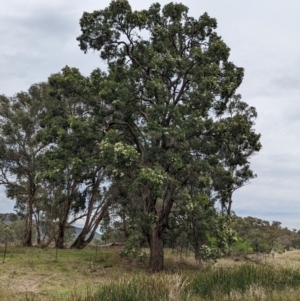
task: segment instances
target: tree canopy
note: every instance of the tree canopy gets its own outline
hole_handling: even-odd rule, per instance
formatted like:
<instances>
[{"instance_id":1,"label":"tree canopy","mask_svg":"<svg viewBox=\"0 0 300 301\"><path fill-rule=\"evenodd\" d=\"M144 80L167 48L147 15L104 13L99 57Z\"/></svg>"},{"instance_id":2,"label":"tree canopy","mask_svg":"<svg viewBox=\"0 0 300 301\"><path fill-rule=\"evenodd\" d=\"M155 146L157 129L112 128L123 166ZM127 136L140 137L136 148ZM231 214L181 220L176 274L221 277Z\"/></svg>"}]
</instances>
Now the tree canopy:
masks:
<instances>
[{"instance_id":1,"label":"tree canopy","mask_svg":"<svg viewBox=\"0 0 300 301\"><path fill-rule=\"evenodd\" d=\"M69 224L84 216L86 221L83 231L71 246L82 249L90 242L101 221L104 228L109 229L109 215L117 215L117 222L127 238L126 252L137 251L141 245L148 244L150 248L150 269L155 272L164 269L164 243L180 235L174 229L184 231L198 259L219 256L227 252L230 242L234 240L234 232L230 230L229 223L233 200L231 194L255 176L250 167L250 157L261 149L260 136L254 129L256 110L243 101L237 91L243 79L244 70L230 62L230 49L216 32L217 22L206 13L197 18L188 15L188 7L182 4L170 3L162 7L156 2L147 10L133 11L127 0L113 0L107 8L89 13L85 12L80 20L81 34L78 38L80 48L85 52L91 50L99 52L100 58L107 63L107 71L96 69L88 77L82 76L79 70L67 66L60 73L50 76L46 86L49 91L43 103L38 123L35 128L38 133L36 143L42 146L38 155L38 165L35 179L39 180L43 187L35 196L39 200L37 209L32 208L27 214L46 212L40 215L52 225L49 237L55 239L57 247L64 247L64 234ZM9 147L4 141L0 144L5 151L0 159L2 174L9 168L9 148L14 149L13 143ZM14 119L6 114L2 119L1 136L6 138L7 126ZM9 100L3 96L3 104L9 107ZM15 176L19 178L17 170Z\"/></svg>"},{"instance_id":2,"label":"tree canopy","mask_svg":"<svg viewBox=\"0 0 300 301\"><path fill-rule=\"evenodd\" d=\"M111 159L106 163L112 166L114 178L122 185L126 186L129 200L138 200L140 208L141 220L148 221L143 230L150 244L150 267L154 271L163 269L163 235L168 225L168 219L173 209L182 202L191 201L199 196L211 194L212 190L218 190L222 196L234 187L252 177L248 160L251 155L260 149L259 135L254 132L252 120L256 115L255 109L240 101L235 94L243 78L243 69L235 66L229 59L230 50L215 31L217 25L216 20L205 14L196 19L188 15L188 8L182 4L169 3L162 8L157 2L147 10L133 11L128 1L114 1L105 9L84 14L80 21L82 33L78 38L82 50L86 52L90 49L99 51L101 58L107 61L108 69L107 79L103 80L99 92L103 100L113 112L107 124L106 135L100 147L103 157ZM214 181L214 174L222 172L222 177L229 177L228 181ZM123 162L117 157L119 152L123 154Z\"/></svg>"}]
</instances>

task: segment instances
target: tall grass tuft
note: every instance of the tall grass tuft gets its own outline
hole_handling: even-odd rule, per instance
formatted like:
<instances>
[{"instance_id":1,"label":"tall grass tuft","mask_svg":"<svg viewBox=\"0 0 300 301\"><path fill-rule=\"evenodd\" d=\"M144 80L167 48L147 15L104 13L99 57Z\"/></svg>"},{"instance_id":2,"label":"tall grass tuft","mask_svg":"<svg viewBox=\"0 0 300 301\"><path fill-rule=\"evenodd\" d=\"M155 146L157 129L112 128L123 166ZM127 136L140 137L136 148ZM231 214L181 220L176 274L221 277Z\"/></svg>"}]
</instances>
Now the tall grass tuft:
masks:
<instances>
[{"instance_id":1,"label":"tall grass tuft","mask_svg":"<svg viewBox=\"0 0 300 301\"><path fill-rule=\"evenodd\" d=\"M192 294L203 298L210 299L216 298L216 296L223 296L221 297L229 296L237 292L243 294L249 293L253 288L262 289L268 292L275 290L279 291L288 288L297 288L300 284L300 269L267 266L247 264L229 267L211 268L197 273L193 276L188 287Z\"/></svg>"},{"instance_id":2,"label":"tall grass tuft","mask_svg":"<svg viewBox=\"0 0 300 301\"><path fill-rule=\"evenodd\" d=\"M155 301L206 300L299 300L294 298L288 299L281 299L285 292L291 292L298 289L300 282L300 270L291 268L264 266L248 264L223 268L219 267L206 269L193 273L186 273L184 277L177 274L168 275L166 274L157 274L153 275L141 274L134 276L124 277L117 281L102 284L95 292L86 294L86 297L74 297L68 301Z\"/></svg>"},{"instance_id":3,"label":"tall grass tuft","mask_svg":"<svg viewBox=\"0 0 300 301\"><path fill-rule=\"evenodd\" d=\"M142 274L127 278L124 277L118 281L107 283L100 286L96 293L88 294L84 297L73 298L69 301L152 301L156 300L165 301L179 301L184 299L183 292L186 285L186 282L182 280L181 276L177 275L169 275L163 274L149 275Z\"/></svg>"}]
</instances>

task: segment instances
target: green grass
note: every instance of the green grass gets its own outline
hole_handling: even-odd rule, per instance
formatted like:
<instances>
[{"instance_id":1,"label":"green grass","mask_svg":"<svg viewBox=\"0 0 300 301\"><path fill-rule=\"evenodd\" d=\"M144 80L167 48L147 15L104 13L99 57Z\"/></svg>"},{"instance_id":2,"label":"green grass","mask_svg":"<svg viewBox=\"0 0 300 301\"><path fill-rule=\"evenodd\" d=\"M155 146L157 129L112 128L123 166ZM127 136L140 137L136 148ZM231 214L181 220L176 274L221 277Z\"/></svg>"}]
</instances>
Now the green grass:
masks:
<instances>
[{"instance_id":1,"label":"green grass","mask_svg":"<svg viewBox=\"0 0 300 301\"><path fill-rule=\"evenodd\" d=\"M133 276L128 279L124 278L118 281L109 283L101 286L95 293L89 296L80 297L75 300L94 301L94 300L101 301L122 301L137 300L141 301L164 300L168 300L169 291L166 285L163 280L163 277L139 275L137 276Z\"/></svg>"},{"instance_id":2,"label":"green grass","mask_svg":"<svg viewBox=\"0 0 300 301\"><path fill-rule=\"evenodd\" d=\"M245 296L252 288L258 288L268 293L275 291L279 292L288 289L297 289L300 285L300 270L298 269L285 267L277 267L266 265L244 264L225 268L222 267L204 270L193 276L188 289L192 291L194 296L199 296L205 299L211 300L217 297L229 297L235 293L238 293Z\"/></svg>"},{"instance_id":3,"label":"green grass","mask_svg":"<svg viewBox=\"0 0 300 301\"><path fill-rule=\"evenodd\" d=\"M184 273L180 276L175 274L141 275L121 279L120 281L107 283L101 286L98 291L90 295L73 299L77 301L150 301L159 300L163 301L174 300L276 300L300 300L298 288L300 284L300 270L291 268L264 266L249 264L243 264L241 265L224 268L210 268L202 270L196 273Z\"/></svg>"}]
</instances>

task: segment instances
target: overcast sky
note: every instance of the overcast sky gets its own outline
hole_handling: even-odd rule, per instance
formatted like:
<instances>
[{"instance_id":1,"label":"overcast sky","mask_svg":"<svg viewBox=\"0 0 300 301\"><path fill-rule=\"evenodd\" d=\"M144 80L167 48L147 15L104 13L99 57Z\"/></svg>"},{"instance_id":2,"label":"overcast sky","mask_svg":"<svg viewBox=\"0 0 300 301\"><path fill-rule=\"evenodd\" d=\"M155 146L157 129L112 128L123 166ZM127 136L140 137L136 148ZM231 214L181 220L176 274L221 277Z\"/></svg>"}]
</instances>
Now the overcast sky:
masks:
<instances>
[{"instance_id":1,"label":"overcast sky","mask_svg":"<svg viewBox=\"0 0 300 301\"><path fill-rule=\"evenodd\" d=\"M245 67L245 78L238 92L248 104L256 107L258 114L256 129L262 136L261 141L264 148L251 161L252 168L258 176L251 183L234 194L233 210L240 216L253 216L271 221L281 221L283 226L300 229L300 204L299 200L300 190L300 62L300 38L299 34L300 22L300 0L254 0L250 1L228 0L187 0L181 2L190 8L190 14L197 18L205 12L218 20L217 32L231 49L231 60L238 66ZM0 14L0 94L11 96L20 91L28 89L31 84L46 81L50 74L59 72L66 65L79 68L83 74L88 75L96 67L104 68L97 53L91 52L85 55L79 48L76 38L80 33L79 20L84 10L88 12L105 8L111 1L81 0L2 0ZM14 204L1 192L0 197L0 213L12 212ZM132 7L139 10L147 8L152 4L151 0L130 0ZM157 1L163 5L171 1Z\"/></svg>"}]
</instances>

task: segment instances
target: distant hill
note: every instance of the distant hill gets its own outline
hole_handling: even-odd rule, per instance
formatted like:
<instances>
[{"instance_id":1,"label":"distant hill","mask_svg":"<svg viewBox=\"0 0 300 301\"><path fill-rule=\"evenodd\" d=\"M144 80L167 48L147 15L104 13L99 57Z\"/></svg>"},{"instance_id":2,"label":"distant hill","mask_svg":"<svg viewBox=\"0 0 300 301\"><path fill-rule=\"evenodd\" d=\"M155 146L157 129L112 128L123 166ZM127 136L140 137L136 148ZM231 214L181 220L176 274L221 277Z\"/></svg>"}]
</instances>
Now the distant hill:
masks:
<instances>
[{"instance_id":1,"label":"distant hill","mask_svg":"<svg viewBox=\"0 0 300 301\"><path fill-rule=\"evenodd\" d=\"M75 229L76 234L75 237L77 237L81 232L82 230L83 229L77 226L70 226ZM102 235L96 232L94 236L95 239L99 239L101 236Z\"/></svg>"},{"instance_id":2,"label":"distant hill","mask_svg":"<svg viewBox=\"0 0 300 301\"><path fill-rule=\"evenodd\" d=\"M10 224L15 221L20 220L21 220L21 217L14 213L0 213L0 222L2 222L6 224Z\"/></svg>"}]
</instances>

